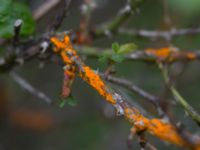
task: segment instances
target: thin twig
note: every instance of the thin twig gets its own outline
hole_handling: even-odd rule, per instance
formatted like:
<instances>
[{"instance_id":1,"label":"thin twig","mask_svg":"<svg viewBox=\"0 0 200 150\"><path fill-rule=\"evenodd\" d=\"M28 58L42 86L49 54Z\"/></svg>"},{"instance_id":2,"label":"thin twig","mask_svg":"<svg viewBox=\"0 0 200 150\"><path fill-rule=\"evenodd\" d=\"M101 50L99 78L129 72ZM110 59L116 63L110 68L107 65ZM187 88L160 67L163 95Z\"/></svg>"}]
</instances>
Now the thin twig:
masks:
<instances>
[{"instance_id":1,"label":"thin twig","mask_svg":"<svg viewBox=\"0 0 200 150\"><path fill-rule=\"evenodd\" d=\"M200 51L198 50L194 50L196 51L172 51L169 56L164 56L166 57L164 61L165 61L170 64L171 63L179 61L190 62L190 61L199 60L200 58ZM125 55L124 54L125 60L138 61L151 62L156 63L160 56L155 55L157 54L152 54L148 52L148 49L142 50L136 49L138 50L132 50L134 51L130 53ZM74 46L79 49L78 52L81 56L82 55L90 57L97 57L99 58L103 56L110 57L114 54L113 53L111 49L105 49L93 47L83 46L78 46ZM190 59L188 56L188 54L190 54L194 55L195 58L194 59ZM159 50L155 48L154 51ZM167 47L166 47L166 49L171 49ZM168 61L168 57L170 58ZM161 50L162 48L159 49Z\"/></svg>"},{"instance_id":2,"label":"thin twig","mask_svg":"<svg viewBox=\"0 0 200 150\"><path fill-rule=\"evenodd\" d=\"M165 31L148 30L142 29L131 29L123 28L119 28L119 31L118 32L122 34L125 34L134 36L138 36L146 38L152 38L150 39L159 38L170 39L174 37L186 35L195 35L200 34L200 27L198 28L186 28L180 29L172 28L171 30Z\"/></svg>"},{"instance_id":3,"label":"thin twig","mask_svg":"<svg viewBox=\"0 0 200 150\"><path fill-rule=\"evenodd\" d=\"M118 30L119 27L127 21L125 20L128 20L132 14L137 13L138 7L146 0L129 0L127 4L126 4L124 8L121 9L116 17L112 19L113 20L103 25L104 26L96 30L94 34L95 34L95 37L108 36L110 36L111 33L113 33Z\"/></svg>"},{"instance_id":4,"label":"thin twig","mask_svg":"<svg viewBox=\"0 0 200 150\"><path fill-rule=\"evenodd\" d=\"M13 43L14 46L18 45L20 38L20 30L23 23L24 22L20 19L17 19L14 24L14 30Z\"/></svg>"},{"instance_id":5,"label":"thin twig","mask_svg":"<svg viewBox=\"0 0 200 150\"><path fill-rule=\"evenodd\" d=\"M171 26L172 22L170 17L169 12L168 0L163 0L163 8L164 14L163 15L164 23L169 26Z\"/></svg>"},{"instance_id":6,"label":"thin twig","mask_svg":"<svg viewBox=\"0 0 200 150\"><path fill-rule=\"evenodd\" d=\"M165 69L161 63L159 66L162 72L165 82L168 86L168 87L177 101L184 109L193 120L200 126L200 116L196 110L188 103L187 102L180 94L175 88L170 81L168 74L168 70L166 68Z\"/></svg>"},{"instance_id":7,"label":"thin twig","mask_svg":"<svg viewBox=\"0 0 200 150\"><path fill-rule=\"evenodd\" d=\"M33 95L42 100L43 100L49 104L53 103L52 102L52 101L47 95L40 91L39 91L36 89L29 83L24 79L14 72L13 71L9 73L10 77L24 89Z\"/></svg>"},{"instance_id":8,"label":"thin twig","mask_svg":"<svg viewBox=\"0 0 200 150\"><path fill-rule=\"evenodd\" d=\"M62 0L47 0L41 5L39 5L41 6L37 8L33 13L33 17L36 21L39 20L53 8Z\"/></svg>"},{"instance_id":9,"label":"thin twig","mask_svg":"<svg viewBox=\"0 0 200 150\"><path fill-rule=\"evenodd\" d=\"M195 110L194 109L180 94L175 88L176 87L171 86L171 87L170 89L173 94L175 98L181 105L189 116L200 126L200 114L197 114L199 113Z\"/></svg>"},{"instance_id":10,"label":"thin twig","mask_svg":"<svg viewBox=\"0 0 200 150\"><path fill-rule=\"evenodd\" d=\"M57 15L55 20L53 24L50 29L50 31L54 31L58 29L61 25L66 16L69 9L69 7L71 3L72 0L64 0L64 5L62 11L59 15Z\"/></svg>"},{"instance_id":11,"label":"thin twig","mask_svg":"<svg viewBox=\"0 0 200 150\"><path fill-rule=\"evenodd\" d=\"M103 74L101 74L101 77L110 82L118 85L122 87L126 88L131 91L142 97L149 102L154 105L157 110L159 115L165 118L168 118L164 111L163 110L159 103L159 97L157 97L151 94L137 86L130 81L120 78L115 77L111 75L106 76Z\"/></svg>"}]
</instances>

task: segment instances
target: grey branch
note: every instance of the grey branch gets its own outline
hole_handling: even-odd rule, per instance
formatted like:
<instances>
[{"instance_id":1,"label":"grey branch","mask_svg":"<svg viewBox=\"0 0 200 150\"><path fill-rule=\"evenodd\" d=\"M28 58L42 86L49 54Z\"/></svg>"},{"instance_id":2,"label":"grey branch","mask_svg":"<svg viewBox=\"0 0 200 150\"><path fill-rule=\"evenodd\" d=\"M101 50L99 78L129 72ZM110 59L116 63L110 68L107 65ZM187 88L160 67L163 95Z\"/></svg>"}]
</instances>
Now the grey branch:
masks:
<instances>
[{"instance_id":1,"label":"grey branch","mask_svg":"<svg viewBox=\"0 0 200 150\"><path fill-rule=\"evenodd\" d=\"M184 109L189 116L200 126L200 114L198 114L198 112L184 99L176 89L172 86L171 85L170 89L173 94L175 98Z\"/></svg>"},{"instance_id":2,"label":"grey branch","mask_svg":"<svg viewBox=\"0 0 200 150\"><path fill-rule=\"evenodd\" d=\"M20 35L20 30L23 23L23 20L19 19L17 19L14 24L14 30L13 43L14 47L15 46L19 43Z\"/></svg>"},{"instance_id":3,"label":"grey branch","mask_svg":"<svg viewBox=\"0 0 200 150\"><path fill-rule=\"evenodd\" d=\"M149 102L153 104L156 108L158 112L159 115L165 118L169 118L167 116L160 105L159 101L160 101L159 97L157 97L149 93L135 85L131 82L127 80L120 78L115 77L110 75L106 76L103 74L101 74L101 77L106 80L110 82L120 86L126 88L131 91L144 98Z\"/></svg>"},{"instance_id":4,"label":"grey branch","mask_svg":"<svg viewBox=\"0 0 200 150\"><path fill-rule=\"evenodd\" d=\"M122 34L126 34L131 35L139 36L147 38L162 38L167 39L167 40L177 36L189 35L200 34L200 27L198 28L188 28L178 29L174 28L170 30L166 31L147 30L143 29L135 30L137 29L132 29L120 28L118 32Z\"/></svg>"},{"instance_id":5,"label":"grey branch","mask_svg":"<svg viewBox=\"0 0 200 150\"><path fill-rule=\"evenodd\" d=\"M51 104L52 100L46 95L42 92L37 90L38 89L36 89L29 83L24 79L18 75L14 72L10 72L10 74L8 74L12 77L11 78L15 79L13 80L17 82L15 83L17 83L24 89L33 95L37 97L38 97L38 98L43 100L49 104Z\"/></svg>"},{"instance_id":6,"label":"grey branch","mask_svg":"<svg viewBox=\"0 0 200 150\"><path fill-rule=\"evenodd\" d=\"M105 24L100 28L97 29L94 34L96 34L94 35L98 37L105 36L110 36L112 32L113 33L118 30L118 28L128 20L131 16L132 15L136 13L137 13L138 9L138 7L146 1L147 0L129 0L127 4L119 11L118 15L109 22Z\"/></svg>"}]
</instances>

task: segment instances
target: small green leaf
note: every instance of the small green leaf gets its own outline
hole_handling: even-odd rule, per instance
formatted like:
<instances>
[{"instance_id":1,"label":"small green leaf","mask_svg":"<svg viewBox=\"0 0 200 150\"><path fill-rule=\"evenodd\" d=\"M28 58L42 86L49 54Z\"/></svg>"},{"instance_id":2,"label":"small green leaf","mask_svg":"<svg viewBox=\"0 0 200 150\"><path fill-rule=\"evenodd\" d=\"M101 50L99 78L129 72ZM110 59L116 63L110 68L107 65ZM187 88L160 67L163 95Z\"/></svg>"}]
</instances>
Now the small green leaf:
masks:
<instances>
[{"instance_id":1,"label":"small green leaf","mask_svg":"<svg viewBox=\"0 0 200 150\"><path fill-rule=\"evenodd\" d=\"M116 43L112 43L112 48L113 52L117 54L120 47L118 43L114 42Z\"/></svg>"},{"instance_id":2,"label":"small green leaf","mask_svg":"<svg viewBox=\"0 0 200 150\"><path fill-rule=\"evenodd\" d=\"M119 63L123 61L124 60L124 56L120 54L113 54L111 57L111 58L114 62L118 62Z\"/></svg>"},{"instance_id":3,"label":"small green leaf","mask_svg":"<svg viewBox=\"0 0 200 150\"><path fill-rule=\"evenodd\" d=\"M72 106L76 106L77 104L77 100L71 95L66 99L68 100L66 100L69 105Z\"/></svg>"},{"instance_id":4,"label":"small green leaf","mask_svg":"<svg viewBox=\"0 0 200 150\"><path fill-rule=\"evenodd\" d=\"M66 100L61 100L59 104L59 107L62 108L65 106L66 102Z\"/></svg>"},{"instance_id":5,"label":"small green leaf","mask_svg":"<svg viewBox=\"0 0 200 150\"><path fill-rule=\"evenodd\" d=\"M66 105L66 103L70 105L71 106L76 106L77 105L77 101L70 93L69 97L65 98L62 97L59 104L59 107L62 108Z\"/></svg>"},{"instance_id":6,"label":"small green leaf","mask_svg":"<svg viewBox=\"0 0 200 150\"><path fill-rule=\"evenodd\" d=\"M98 58L100 59L97 59L101 62L106 62L109 58L109 56L105 55L102 56Z\"/></svg>"},{"instance_id":7,"label":"small green leaf","mask_svg":"<svg viewBox=\"0 0 200 150\"><path fill-rule=\"evenodd\" d=\"M137 48L137 45L133 43L126 43L128 44L121 45L118 51L118 54L125 54L129 53L133 51Z\"/></svg>"}]
</instances>

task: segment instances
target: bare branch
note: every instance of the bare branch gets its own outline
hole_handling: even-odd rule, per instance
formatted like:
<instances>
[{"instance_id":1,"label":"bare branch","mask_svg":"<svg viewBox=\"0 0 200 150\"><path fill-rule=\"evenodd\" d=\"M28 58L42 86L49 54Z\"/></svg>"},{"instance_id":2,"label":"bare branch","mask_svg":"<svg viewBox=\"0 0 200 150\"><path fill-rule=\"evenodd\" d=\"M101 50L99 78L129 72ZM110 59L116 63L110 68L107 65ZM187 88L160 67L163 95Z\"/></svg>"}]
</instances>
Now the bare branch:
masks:
<instances>
[{"instance_id":1,"label":"bare branch","mask_svg":"<svg viewBox=\"0 0 200 150\"><path fill-rule=\"evenodd\" d=\"M44 3L33 12L33 17L35 20L39 20L53 8L62 0L46 0Z\"/></svg>"},{"instance_id":2,"label":"bare branch","mask_svg":"<svg viewBox=\"0 0 200 150\"><path fill-rule=\"evenodd\" d=\"M62 11L59 15L57 15L55 20L53 24L50 29L50 31L54 31L58 29L61 25L63 21L66 16L69 9L69 7L71 3L72 0L64 0L64 4L62 5L64 5Z\"/></svg>"},{"instance_id":3,"label":"bare branch","mask_svg":"<svg viewBox=\"0 0 200 150\"><path fill-rule=\"evenodd\" d=\"M185 100L175 88L170 81L168 73L168 71L165 67L164 68L162 64L159 64L159 66L161 70L166 84L172 93L177 102L179 103L192 119L200 126L200 114L198 114L198 112Z\"/></svg>"},{"instance_id":4,"label":"bare branch","mask_svg":"<svg viewBox=\"0 0 200 150\"><path fill-rule=\"evenodd\" d=\"M116 17L112 19L113 20L105 24L100 28L96 30L94 34L95 34L95 37L108 36L110 36L111 33L113 33L118 30L119 27L123 24L129 19L131 15L137 13L138 9L139 6L145 2L145 0L129 0L127 4L121 9Z\"/></svg>"},{"instance_id":5,"label":"bare branch","mask_svg":"<svg viewBox=\"0 0 200 150\"><path fill-rule=\"evenodd\" d=\"M120 28L119 31L119 33L124 34L135 36L139 36L141 37L153 39L158 38L170 39L174 37L186 35L195 35L200 34L200 28L186 28L180 29L172 28L171 30L165 31L160 31L150 30L138 29L140 30L134 29Z\"/></svg>"},{"instance_id":6,"label":"bare branch","mask_svg":"<svg viewBox=\"0 0 200 150\"><path fill-rule=\"evenodd\" d=\"M13 45L16 46L19 42L20 38L19 40L20 36L20 30L23 23L24 22L20 19L17 19L14 24L14 32L13 41Z\"/></svg>"},{"instance_id":7,"label":"bare branch","mask_svg":"<svg viewBox=\"0 0 200 150\"><path fill-rule=\"evenodd\" d=\"M14 72L10 72L9 74L12 79L17 83L24 89L33 95L42 100L43 100L49 104L53 103L52 102L52 101L47 95L40 91L39 91L36 89L29 83L24 79L18 75Z\"/></svg>"},{"instance_id":8,"label":"bare branch","mask_svg":"<svg viewBox=\"0 0 200 150\"><path fill-rule=\"evenodd\" d=\"M198 112L185 100L173 86L169 89L171 89L171 91L173 94L175 98L181 105L191 118L200 126L200 114L198 114Z\"/></svg>"}]
</instances>

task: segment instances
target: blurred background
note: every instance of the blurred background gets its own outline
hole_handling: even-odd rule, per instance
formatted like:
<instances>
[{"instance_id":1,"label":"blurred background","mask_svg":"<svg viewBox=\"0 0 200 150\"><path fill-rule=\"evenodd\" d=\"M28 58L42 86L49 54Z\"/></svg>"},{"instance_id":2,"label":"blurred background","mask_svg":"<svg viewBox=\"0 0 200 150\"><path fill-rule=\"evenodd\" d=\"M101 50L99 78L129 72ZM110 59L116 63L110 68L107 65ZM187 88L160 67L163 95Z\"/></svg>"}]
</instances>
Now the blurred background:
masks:
<instances>
[{"instance_id":1,"label":"blurred background","mask_svg":"<svg viewBox=\"0 0 200 150\"><path fill-rule=\"evenodd\" d=\"M98 150L128 150L127 140L129 133L130 125L122 117L116 117L113 108L102 99L97 92L77 77L72 87L72 93L78 103L74 107L67 105L60 109L57 104L61 92L63 77L63 70L61 66L48 62L42 62L38 60L33 60L20 67L14 68L16 72L38 90L43 92L55 102L51 106L23 89L6 73L0 75L0 149L3 150ZM165 30L172 26L178 28L199 27L200 21L200 0L165 0L150 0L143 3L138 13L126 22L123 26L132 29ZM164 88L164 81L159 69L155 65L137 61L125 61L116 65L117 76L125 78L148 91L159 96ZM172 66L176 70L184 66L184 71L177 80L177 88L183 96L196 110L200 112L200 105L199 100L200 94L199 90L200 86L200 76L199 61L195 61L187 64L176 63ZM152 39L144 38L132 35L120 34L116 34L112 38L104 37L94 40L91 46L102 48L111 48L112 42L117 42L121 44L129 42L133 42L138 45L139 49L143 49L151 47L166 47L170 42L160 38ZM99 26L111 20L125 4L126 0L93 0L96 6L92 13L90 22L92 26ZM79 28L80 22L82 0L72 0L68 15L65 19L60 31ZM200 34L174 37L169 44L175 46L183 50L198 50L200 47ZM110 85L119 91L125 97L131 100L134 104L143 109L146 115L150 115L157 116L155 109L152 105L147 102L133 93L115 85ZM37 20L34 34L37 35L46 31L46 27L50 24L55 16L60 10L62 4L58 2L53 9ZM180 120L189 131L200 135L199 127L187 116L179 104L172 106L171 111L175 114L176 120ZM18 2L26 4L33 13L43 4L48 2L48 0L22 0ZM98 61L98 59L88 57L84 62L96 70L104 71L107 64ZM182 149L173 145L167 144L152 136L148 135L150 141L159 149ZM131 149L139 149L137 138L133 138ZM170 21L166 21L165 12L165 6L167 2L167 14L170 18ZM0 56L5 52L1 51Z\"/></svg>"}]
</instances>

